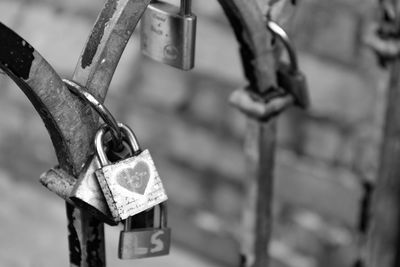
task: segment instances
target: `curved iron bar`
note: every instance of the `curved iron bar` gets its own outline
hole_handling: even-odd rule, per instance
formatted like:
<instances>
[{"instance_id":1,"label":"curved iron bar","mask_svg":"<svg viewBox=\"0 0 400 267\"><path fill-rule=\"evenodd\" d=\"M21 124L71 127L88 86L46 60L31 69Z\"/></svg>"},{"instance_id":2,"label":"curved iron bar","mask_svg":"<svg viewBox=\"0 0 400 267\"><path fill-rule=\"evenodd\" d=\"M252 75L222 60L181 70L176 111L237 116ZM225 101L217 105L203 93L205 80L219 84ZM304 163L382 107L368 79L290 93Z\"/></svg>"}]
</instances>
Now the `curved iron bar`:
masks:
<instances>
[{"instance_id":1,"label":"curved iron bar","mask_svg":"<svg viewBox=\"0 0 400 267\"><path fill-rule=\"evenodd\" d=\"M90 106L86 104L68 90L51 66L26 41L4 25L0 23L0 68L13 79L18 86L24 91L43 120L52 140L60 166L71 174L77 175L92 152L92 140L97 127L97 118L93 116ZM109 84L125 46L150 0L108 0L98 18L77 66L73 78L77 82L84 84L99 100L104 101ZM67 203L67 212L69 236L70 260L71 266L105 266L104 239L104 225L90 215L72 206Z\"/></svg>"},{"instance_id":2,"label":"curved iron bar","mask_svg":"<svg viewBox=\"0 0 400 267\"><path fill-rule=\"evenodd\" d=\"M274 164L276 140L276 121L265 123L249 118L245 141L245 152L248 165L247 173L248 179L247 186L249 190L244 201L246 206L243 221L241 239L241 267L269 267L269 260L268 251L272 225L272 204ZM276 88L276 77L274 47L272 47L272 34L265 29L265 17L258 6L259 0L248 1L234 0L218 0L227 16L234 31L240 46L240 52L245 75L249 82L248 88L254 92L264 94ZM272 8L272 4L278 1L267 1L269 6L267 12Z\"/></svg>"},{"instance_id":3,"label":"curved iron bar","mask_svg":"<svg viewBox=\"0 0 400 267\"><path fill-rule=\"evenodd\" d=\"M75 147L80 146L84 150L89 142L90 136L85 135L89 132L88 127L84 118L88 117L87 112L65 86L60 78L48 63L29 43L3 24L0 22L0 68L19 86L29 99L43 120L53 142L59 163L65 168L71 172L79 167L77 158L81 158L79 154L73 158Z\"/></svg>"},{"instance_id":4,"label":"curved iron bar","mask_svg":"<svg viewBox=\"0 0 400 267\"><path fill-rule=\"evenodd\" d=\"M245 74L251 89L263 93L276 87L276 75L274 69L275 60L272 54L273 49L271 46L272 37L270 33L265 30L265 18L260 9L256 0L218 0L226 15L231 25L240 46L240 53ZM264 2L275 2L271 0L267 0Z\"/></svg>"},{"instance_id":5,"label":"curved iron bar","mask_svg":"<svg viewBox=\"0 0 400 267\"><path fill-rule=\"evenodd\" d=\"M71 94L62 81L48 63L24 40L0 22L0 68L12 78L28 97L43 120L53 142L60 165L70 173L76 175L92 152L91 142L97 127L97 119L93 117L90 107ZM99 101L104 101L108 87L125 46L150 0L108 0L98 18L81 56L72 79L86 87ZM240 45L240 50L246 76L249 81L251 87L262 92L274 87L275 80L274 61L269 44L272 37L265 31L264 18L255 1L237 0L219 0L233 28ZM87 214L67 204L67 216L69 220L69 241L71 266L105 266L103 233L103 225ZM269 229L269 222L257 221L257 228L265 226ZM263 130L271 133L274 139L274 125ZM272 147L274 140L267 140L267 147ZM267 177L262 177L268 181L271 174L265 173ZM264 185L260 190L266 189Z\"/></svg>"}]
</instances>

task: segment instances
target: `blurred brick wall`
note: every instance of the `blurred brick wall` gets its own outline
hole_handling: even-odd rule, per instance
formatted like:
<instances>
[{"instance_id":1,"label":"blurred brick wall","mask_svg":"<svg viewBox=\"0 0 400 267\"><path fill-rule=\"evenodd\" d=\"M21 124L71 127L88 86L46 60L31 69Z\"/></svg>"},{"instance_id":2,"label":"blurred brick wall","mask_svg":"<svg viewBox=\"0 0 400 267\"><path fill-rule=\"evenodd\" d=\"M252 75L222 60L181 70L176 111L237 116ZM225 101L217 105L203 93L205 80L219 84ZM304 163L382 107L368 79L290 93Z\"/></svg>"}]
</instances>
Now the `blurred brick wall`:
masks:
<instances>
[{"instance_id":1,"label":"blurred brick wall","mask_svg":"<svg viewBox=\"0 0 400 267\"><path fill-rule=\"evenodd\" d=\"M274 237L271 247L271 253L277 263L286 266L348 266L355 256L356 238L355 231L363 189L359 180L372 179L375 175L384 103L384 75L378 71L374 57L363 44L362 35L373 15L373 1L303 0L291 27L295 42L300 51L300 66L308 77L313 106L307 113L294 108L279 118L279 148L277 152ZM196 69L190 72L182 72L149 60L140 55L137 33L128 45L112 83L106 103L117 118L133 127L143 147L148 147L154 156L160 173L166 184L170 199L170 219L176 242L221 263L232 264L237 261L240 232L241 203L246 182L246 170L242 150L242 141L246 126L244 116L227 105L227 98L232 90L245 85L235 40L229 25L216 1L196 1L194 7L198 22ZM14 29L35 46L63 77L70 77L95 18L102 5L101 1L62 1L40 0L27 2L0 0L0 20ZM9 79L0 76L1 94L1 107L6 107L1 120L0 151L12 151L0 158L0 165L23 179L32 179L54 163L55 159L49 139L30 105ZM12 148L22 143L28 147L21 152ZM14 158L24 158L24 169Z\"/></svg>"}]
</instances>

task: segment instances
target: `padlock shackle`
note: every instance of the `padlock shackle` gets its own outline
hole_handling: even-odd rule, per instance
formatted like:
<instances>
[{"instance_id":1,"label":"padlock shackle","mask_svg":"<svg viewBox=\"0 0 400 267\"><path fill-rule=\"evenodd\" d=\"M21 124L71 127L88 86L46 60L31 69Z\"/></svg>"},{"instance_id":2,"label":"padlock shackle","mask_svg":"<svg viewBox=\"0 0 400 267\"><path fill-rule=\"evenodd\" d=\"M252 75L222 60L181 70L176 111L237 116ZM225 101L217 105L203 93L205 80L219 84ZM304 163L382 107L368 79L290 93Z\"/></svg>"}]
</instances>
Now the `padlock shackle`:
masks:
<instances>
[{"instance_id":1,"label":"padlock shackle","mask_svg":"<svg viewBox=\"0 0 400 267\"><path fill-rule=\"evenodd\" d=\"M193 14L192 13L192 0L181 0L180 2L180 6L182 15L186 15L185 16Z\"/></svg>"},{"instance_id":2,"label":"padlock shackle","mask_svg":"<svg viewBox=\"0 0 400 267\"><path fill-rule=\"evenodd\" d=\"M289 57L290 62L291 70L293 73L297 73L299 70L298 60L296 51L288 35L282 27L281 27L275 22L271 20L267 20L267 27L273 34L276 37L282 42L285 47Z\"/></svg>"},{"instance_id":3,"label":"padlock shackle","mask_svg":"<svg viewBox=\"0 0 400 267\"><path fill-rule=\"evenodd\" d=\"M129 231L132 224L132 220L133 216L129 216L123 223L124 227L124 231L127 232Z\"/></svg>"},{"instance_id":4,"label":"padlock shackle","mask_svg":"<svg viewBox=\"0 0 400 267\"><path fill-rule=\"evenodd\" d=\"M159 204L160 210L160 227L163 228L167 228L168 226L168 212L167 205L166 201Z\"/></svg>"},{"instance_id":5,"label":"padlock shackle","mask_svg":"<svg viewBox=\"0 0 400 267\"><path fill-rule=\"evenodd\" d=\"M105 152L104 145L103 146L104 136L109 127L107 124L103 124L97 132L95 138L94 142L95 144L95 150L101 164L103 166L109 165L110 163ZM141 151L141 149L134 133L130 127L120 122L118 122L118 126L121 131L123 136L123 140L126 140L131 149L133 154L136 154Z\"/></svg>"},{"instance_id":6,"label":"padlock shackle","mask_svg":"<svg viewBox=\"0 0 400 267\"><path fill-rule=\"evenodd\" d=\"M161 203L160 203L158 207L159 209L159 227L162 228L167 228L168 226L168 215L167 202L165 201ZM124 222L124 231L128 232L129 230L130 232L132 224L135 216L129 216Z\"/></svg>"}]
</instances>

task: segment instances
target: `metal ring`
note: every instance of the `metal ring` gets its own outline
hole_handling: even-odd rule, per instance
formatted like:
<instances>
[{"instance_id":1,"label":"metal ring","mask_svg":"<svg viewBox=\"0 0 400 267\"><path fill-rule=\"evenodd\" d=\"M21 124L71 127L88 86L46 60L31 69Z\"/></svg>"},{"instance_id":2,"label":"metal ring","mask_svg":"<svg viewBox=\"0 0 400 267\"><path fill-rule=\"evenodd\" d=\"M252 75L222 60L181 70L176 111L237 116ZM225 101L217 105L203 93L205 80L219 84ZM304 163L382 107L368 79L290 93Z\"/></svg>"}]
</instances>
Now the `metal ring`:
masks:
<instances>
[{"instance_id":1,"label":"metal ring","mask_svg":"<svg viewBox=\"0 0 400 267\"><path fill-rule=\"evenodd\" d=\"M276 22L269 20L268 20L267 24L267 28L277 37L281 40L285 47L288 53L291 66L293 72L298 72L299 68L298 65L298 61L296 51L289 37L282 27L279 26Z\"/></svg>"},{"instance_id":2,"label":"metal ring","mask_svg":"<svg viewBox=\"0 0 400 267\"><path fill-rule=\"evenodd\" d=\"M102 124L104 125L101 125L95 136L94 142L95 144L95 150L98 157L102 165L104 166L109 164L109 161L105 152L103 148L103 144L104 140L103 139L107 130L111 128L106 124ZM134 133L130 127L120 122L119 121L118 126L120 130L123 134L124 140L126 140L132 152L133 156L141 152L141 149L136 137Z\"/></svg>"},{"instance_id":3,"label":"metal ring","mask_svg":"<svg viewBox=\"0 0 400 267\"><path fill-rule=\"evenodd\" d=\"M81 85L71 80L63 79L63 81L67 86L70 91L82 99L88 102L91 106L100 116L106 124L110 127L111 133L114 138L117 142L117 145L119 148L122 143L122 138L123 138L121 130L117 122L108 109L101 103Z\"/></svg>"}]
</instances>

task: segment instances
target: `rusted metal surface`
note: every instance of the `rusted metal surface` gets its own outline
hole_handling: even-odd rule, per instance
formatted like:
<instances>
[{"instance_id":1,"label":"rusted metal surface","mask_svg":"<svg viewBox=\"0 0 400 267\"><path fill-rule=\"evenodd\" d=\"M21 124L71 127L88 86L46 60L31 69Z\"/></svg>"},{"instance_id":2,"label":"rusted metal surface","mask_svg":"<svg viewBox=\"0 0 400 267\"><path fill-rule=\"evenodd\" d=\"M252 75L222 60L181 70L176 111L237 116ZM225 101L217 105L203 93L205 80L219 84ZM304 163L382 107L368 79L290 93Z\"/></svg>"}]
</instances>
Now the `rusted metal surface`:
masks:
<instances>
[{"instance_id":1,"label":"rusted metal surface","mask_svg":"<svg viewBox=\"0 0 400 267\"><path fill-rule=\"evenodd\" d=\"M90 36L79 60L72 79L82 85L100 101L104 101L109 85L124 49L139 20L151 0L108 0L105 4L95 24ZM81 210L71 207L67 207L67 215L69 223L69 233L70 261L72 266L105 266L104 241L104 231L103 224ZM85 151L86 154L81 162L81 167L86 160L91 152L92 154L92 139L98 127L97 116L90 115L90 121L86 122L91 126L88 134L91 140L86 144ZM84 148L76 147L76 155ZM90 108L87 104L83 109L91 112ZM79 246L80 250L75 249Z\"/></svg>"},{"instance_id":2,"label":"rusted metal surface","mask_svg":"<svg viewBox=\"0 0 400 267\"><path fill-rule=\"evenodd\" d=\"M64 170L58 167L54 167L44 173L40 176L40 180L41 184L60 197L71 204L73 203L69 198L73 189L73 187L76 182L76 178L72 176Z\"/></svg>"},{"instance_id":3,"label":"rusted metal surface","mask_svg":"<svg viewBox=\"0 0 400 267\"><path fill-rule=\"evenodd\" d=\"M0 24L0 68L13 78L29 98L41 116L48 130L54 145L61 168L70 174L76 176L92 152L92 140L98 125L97 118L89 106L71 94L51 67L30 45L2 24ZM99 16L81 56L72 79L86 87L98 100L104 101L109 84L124 48L150 0L108 0ZM267 252L271 221L270 211L275 135L275 123L262 124L249 119L250 129L248 139L248 157L251 167L249 171L251 193L249 199L248 211L252 213L251 222L247 224L247 242L244 246L245 260L244 266L267 266L268 259ZM275 75L273 49L271 45L271 36L265 29L264 15L257 5L263 1L219 0L229 19L240 44L240 49L245 73L251 89L260 92L265 92L274 88L276 79ZM71 266L105 266L104 245L104 226L90 215L67 204L70 256ZM264 0L269 8L280 1Z\"/></svg>"},{"instance_id":4,"label":"rusted metal surface","mask_svg":"<svg viewBox=\"0 0 400 267\"><path fill-rule=\"evenodd\" d=\"M399 266L400 262L400 172L400 165L398 161L400 157L400 108L399 104L400 98L400 59L397 57L391 59L387 64L390 75L388 83L386 116L383 137L383 143L381 149L380 164L377 177L376 187L373 194L370 225L367 238L366 252L364 256L365 266L372 267L392 267ZM400 34L400 4L398 0L380 0L381 14L380 31L388 37L399 38Z\"/></svg>"},{"instance_id":5,"label":"rusted metal surface","mask_svg":"<svg viewBox=\"0 0 400 267\"><path fill-rule=\"evenodd\" d=\"M90 93L94 95L99 100L104 101L105 96L113 75L124 49L138 22L150 1L151 0L108 0L98 18L77 65L72 79L77 82L86 87Z\"/></svg>"},{"instance_id":6,"label":"rusted metal surface","mask_svg":"<svg viewBox=\"0 0 400 267\"><path fill-rule=\"evenodd\" d=\"M93 115L90 107L71 94L60 78L46 61L24 40L4 25L0 23L0 68L12 78L26 94L42 118L49 132L55 148L60 167L75 176L80 171L88 157L92 152L92 142L97 126L97 117ZM87 86L91 92L100 100L104 100L110 82L124 48L137 23L150 0L136 1L119 0L107 2L96 23L72 79ZM95 218L67 204L67 211L69 235L70 259L71 266L105 266L104 241L104 227Z\"/></svg>"},{"instance_id":7,"label":"rusted metal surface","mask_svg":"<svg viewBox=\"0 0 400 267\"><path fill-rule=\"evenodd\" d=\"M15 81L28 97L43 120L50 134L54 147L57 147L56 152L60 165L70 172L79 167L78 161L74 161L72 156L75 152L75 146L79 147L89 141L90 137L85 135L87 127L85 121L76 118L85 117L85 112L80 109L81 105L69 91L68 91L59 77L51 67L31 45L4 25L0 23L0 68L6 73ZM60 121L64 123L57 123Z\"/></svg>"},{"instance_id":8,"label":"rusted metal surface","mask_svg":"<svg viewBox=\"0 0 400 267\"><path fill-rule=\"evenodd\" d=\"M251 1L233 0L235 1L219 0L220 3L224 9L229 19L240 44L240 49L245 73L251 88L260 92L265 92L274 88L276 79L275 74L273 48L270 46L271 42L271 37L265 28L264 16L258 7L256 2ZM250 209L256 213L252 218L255 218L255 224L250 224L249 232L252 237L251 244L246 248L251 248L245 256L246 260L246 266L266 266L268 259L267 252L271 221L270 212L274 148L275 142L275 127L274 123L266 124L261 124L250 121L249 124L256 123L250 128L256 131L250 133L249 140L252 142L256 141L256 146L248 146L255 148L249 154L250 161L254 163L252 168L254 173L250 176L254 178L251 183L259 190L256 194L250 194L250 206L255 205L255 209ZM74 75L74 80L84 85L90 89L95 87L96 83L90 84L79 79L85 75ZM82 74L89 73L84 71L82 64L77 66L77 71L82 70ZM102 85L108 84L109 80L100 81ZM102 62L101 56L97 62ZM101 55L98 51L95 55ZM258 161L254 158L258 155ZM255 233L261 233L256 236ZM255 259L251 260L253 256Z\"/></svg>"},{"instance_id":9,"label":"rusted metal surface","mask_svg":"<svg viewBox=\"0 0 400 267\"><path fill-rule=\"evenodd\" d=\"M90 124L85 124L90 118L89 113L81 108L81 104L77 100L64 85L61 79L52 68L40 55L32 46L4 25L0 23L0 68L12 78L28 97L43 120L48 130L54 145L59 163L62 168L70 173L78 171L80 167L79 159L85 151L82 152L77 149L80 146L84 148L89 146L85 143L90 141L90 135L88 135ZM81 266L80 264L83 260L88 263L93 262L91 257L96 257L99 250L89 254L85 249L93 249L90 245L81 246L79 242L75 242L78 232L73 229L72 222L67 225L71 231L69 237L71 250L71 254L74 258L71 262L71 266ZM93 218L87 218L89 219L81 222L83 228L75 228L88 231L85 235L91 237L91 243L100 241L95 247L102 247L103 236L96 235L103 231L102 227L96 227L93 223ZM71 205L67 204L67 210L74 211ZM99 260L104 262L104 256ZM76 217L71 213L70 218ZM76 209L75 214L80 212Z\"/></svg>"}]
</instances>

